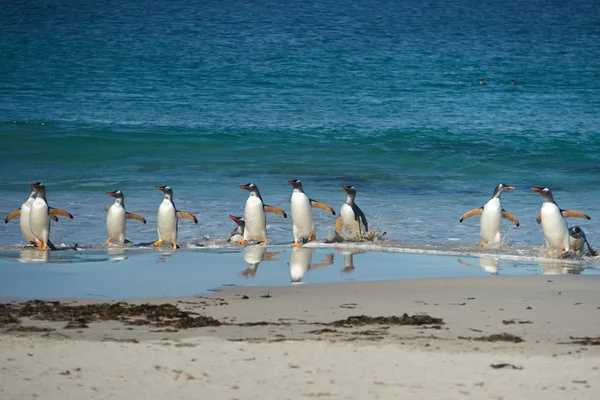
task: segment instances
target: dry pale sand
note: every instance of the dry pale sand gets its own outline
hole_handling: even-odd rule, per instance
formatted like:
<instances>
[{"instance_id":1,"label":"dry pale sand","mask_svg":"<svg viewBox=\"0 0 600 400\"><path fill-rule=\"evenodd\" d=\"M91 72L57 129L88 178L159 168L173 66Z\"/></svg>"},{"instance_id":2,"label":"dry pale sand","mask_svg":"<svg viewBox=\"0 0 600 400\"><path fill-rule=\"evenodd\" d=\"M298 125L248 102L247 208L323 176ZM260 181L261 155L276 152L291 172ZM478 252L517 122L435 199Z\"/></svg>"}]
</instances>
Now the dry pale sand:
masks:
<instances>
[{"instance_id":1,"label":"dry pale sand","mask_svg":"<svg viewBox=\"0 0 600 400\"><path fill-rule=\"evenodd\" d=\"M545 399L600 399L600 276L565 276L487 277L291 286L279 288L233 288L205 297L141 300L128 304L157 304L170 302L193 318L203 315L217 319L222 325L185 329L170 319L130 318L145 325L128 325L118 321L95 321L93 314L72 329L65 329L66 321L47 321L21 317L19 323L4 323L0 337L0 399L80 399L155 399L198 398L231 399L377 398L464 399L523 399L541 396ZM401 316L405 313L441 318L444 324L394 325L390 319L379 324L364 318L345 320L354 316ZM506 340L494 342L475 340L503 333ZM71 305L95 304L80 301ZM502 368L491 367L498 364L507 364Z\"/></svg>"}]
</instances>

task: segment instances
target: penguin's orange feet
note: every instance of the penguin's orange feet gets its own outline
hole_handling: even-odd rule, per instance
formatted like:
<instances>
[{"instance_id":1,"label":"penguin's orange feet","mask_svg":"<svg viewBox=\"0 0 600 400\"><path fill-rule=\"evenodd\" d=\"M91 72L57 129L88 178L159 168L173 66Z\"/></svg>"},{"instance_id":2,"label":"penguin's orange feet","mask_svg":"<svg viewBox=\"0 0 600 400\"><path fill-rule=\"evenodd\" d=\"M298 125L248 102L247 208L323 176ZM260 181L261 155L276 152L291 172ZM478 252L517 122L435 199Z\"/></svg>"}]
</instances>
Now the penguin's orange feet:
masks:
<instances>
[{"instance_id":1,"label":"penguin's orange feet","mask_svg":"<svg viewBox=\"0 0 600 400\"><path fill-rule=\"evenodd\" d=\"M47 245L43 243L40 241L38 241L38 250L41 251L46 251L47 249Z\"/></svg>"},{"instance_id":2,"label":"penguin's orange feet","mask_svg":"<svg viewBox=\"0 0 600 400\"><path fill-rule=\"evenodd\" d=\"M299 247L301 246L299 242L297 241L299 240L295 240L294 245L293 243L293 247Z\"/></svg>"},{"instance_id":3,"label":"penguin's orange feet","mask_svg":"<svg viewBox=\"0 0 600 400\"><path fill-rule=\"evenodd\" d=\"M240 239L242 240L238 240L235 242L241 245L245 245L247 241L246 239Z\"/></svg>"},{"instance_id":4,"label":"penguin's orange feet","mask_svg":"<svg viewBox=\"0 0 600 400\"><path fill-rule=\"evenodd\" d=\"M157 240L159 241L155 241L153 244L154 247L159 247L161 246L163 242L162 240Z\"/></svg>"},{"instance_id":5,"label":"penguin's orange feet","mask_svg":"<svg viewBox=\"0 0 600 400\"><path fill-rule=\"evenodd\" d=\"M310 238L311 241L315 242L316 240L316 233L314 234L312 234Z\"/></svg>"},{"instance_id":6,"label":"penguin's orange feet","mask_svg":"<svg viewBox=\"0 0 600 400\"><path fill-rule=\"evenodd\" d=\"M111 237L110 237L106 240L106 244L109 244L113 242L113 238Z\"/></svg>"},{"instance_id":7,"label":"penguin's orange feet","mask_svg":"<svg viewBox=\"0 0 600 400\"><path fill-rule=\"evenodd\" d=\"M481 247L485 247L488 243L487 241L482 241L481 243Z\"/></svg>"},{"instance_id":8,"label":"penguin's orange feet","mask_svg":"<svg viewBox=\"0 0 600 400\"><path fill-rule=\"evenodd\" d=\"M177 245L176 242L172 242L171 245L172 245L172 249L175 250L177 249Z\"/></svg>"}]
</instances>

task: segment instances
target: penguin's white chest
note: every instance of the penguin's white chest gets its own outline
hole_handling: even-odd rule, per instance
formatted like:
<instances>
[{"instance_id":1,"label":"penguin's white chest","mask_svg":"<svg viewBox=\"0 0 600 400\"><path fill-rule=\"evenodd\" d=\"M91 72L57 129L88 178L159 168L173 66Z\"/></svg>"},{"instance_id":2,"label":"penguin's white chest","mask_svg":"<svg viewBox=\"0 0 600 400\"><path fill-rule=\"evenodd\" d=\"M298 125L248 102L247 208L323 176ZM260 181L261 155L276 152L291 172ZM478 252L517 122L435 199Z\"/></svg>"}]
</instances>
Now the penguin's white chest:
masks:
<instances>
[{"instance_id":1,"label":"penguin's white chest","mask_svg":"<svg viewBox=\"0 0 600 400\"><path fill-rule=\"evenodd\" d=\"M177 230L177 222L178 222L175 208L172 202L168 199L164 199L159 208L158 213L158 227L157 229L160 240L169 242L171 243L176 242Z\"/></svg>"},{"instance_id":2,"label":"penguin's white chest","mask_svg":"<svg viewBox=\"0 0 600 400\"><path fill-rule=\"evenodd\" d=\"M35 198L30 198L21 206L20 221L20 226L23 238L28 242L35 242L35 237L32 232L30 226L30 214L31 206Z\"/></svg>"},{"instance_id":3,"label":"penguin's white chest","mask_svg":"<svg viewBox=\"0 0 600 400\"><path fill-rule=\"evenodd\" d=\"M299 247L293 249L290 255L290 261L289 263L291 279L292 282L301 282L302 277L304 276L311 266L313 249Z\"/></svg>"},{"instance_id":4,"label":"penguin's white chest","mask_svg":"<svg viewBox=\"0 0 600 400\"><path fill-rule=\"evenodd\" d=\"M578 238L574 238L570 236L569 238L570 248L572 251L576 252L580 252L584 249L585 241L582 237Z\"/></svg>"},{"instance_id":5,"label":"penguin's white chest","mask_svg":"<svg viewBox=\"0 0 600 400\"><path fill-rule=\"evenodd\" d=\"M359 224L357 220L353 210L351 206L345 203L344 203L341 208L340 212L340 216L342 220L342 225L343 229L347 229L354 232L359 232Z\"/></svg>"},{"instance_id":6,"label":"penguin's white chest","mask_svg":"<svg viewBox=\"0 0 600 400\"><path fill-rule=\"evenodd\" d=\"M294 191L292 195L291 200L291 211L293 223L293 229L295 240L310 238L316 231L310 200L307 195L301 192Z\"/></svg>"},{"instance_id":7,"label":"penguin's white chest","mask_svg":"<svg viewBox=\"0 0 600 400\"><path fill-rule=\"evenodd\" d=\"M41 198L36 198L32 203L29 216L29 223L31 231L35 238L45 244L47 244L49 235L50 225L49 211L48 206L45 200Z\"/></svg>"},{"instance_id":8,"label":"penguin's white chest","mask_svg":"<svg viewBox=\"0 0 600 400\"><path fill-rule=\"evenodd\" d=\"M246 202L244 217L245 222L244 237L247 240L252 240L261 242L267 240L266 227L266 215L264 210L264 206L260 198L256 196L249 196Z\"/></svg>"},{"instance_id":9,"label":"penguin's white chest","mask_svg":"<svg viewBox=\"0 0 600 400\"><path fill-rule=\"evenodd\" d=\"M114 203L109 209L107 217L106 226L108 235L115 241L122 243L125 241L126 222L126 212L122 205L118 203Z\"/></svg>"},{"instance_id":10,"label":"penguin's white chest","mask_svg":"<svg viewBox=\"0 0 600 400\"><path fill-rule=\"evenodd\" d=\"M554 203L548 202L544 202L541 208L541 223L546 241L548 247L554 249L561 251L569 251L570 247L569 242L570 237L566 220L563 216L558 206Z\"/></svg>"},{"instance_id":11,"label":"penguin's white chest","mask_svg":"<svg viewBox=\"0 0 600 400\"><path fill-rule=\"evenodd\" d=\"M482 239L487 242L500 242L500 230L502 219L502 210L499 198L493 198L484 205L480 220L480 231Z\"/></svg>"}]
</instances>

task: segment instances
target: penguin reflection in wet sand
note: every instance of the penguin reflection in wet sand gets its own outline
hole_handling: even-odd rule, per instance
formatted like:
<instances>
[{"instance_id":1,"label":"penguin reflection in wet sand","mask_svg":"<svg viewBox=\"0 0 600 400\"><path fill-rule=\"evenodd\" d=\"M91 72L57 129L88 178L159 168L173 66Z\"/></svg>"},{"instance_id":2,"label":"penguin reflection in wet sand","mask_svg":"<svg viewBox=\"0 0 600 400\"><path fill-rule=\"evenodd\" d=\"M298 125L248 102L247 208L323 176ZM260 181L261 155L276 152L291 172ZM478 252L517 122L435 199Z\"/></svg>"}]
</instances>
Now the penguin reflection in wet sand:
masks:
<instances>
[{"instance_id":1,"label":"penguin reflection in wet sand","mask_svg":"<svg viewBox=\"0 0 600 400\"><path fill-rule=\"evenodd\" d=\"M549 248L561 251L564 255L570 251L570 236L568 226L566 220L567 217L574 217L590 219L588 215L578 211L566 210L560 209L555 202L551 191L547 188L534 187L530 189L541 194L543 198L543 202L540 215L536 219L537 223L541 223L548 249Z\"/></svg>"},{"instance_id":2,"label":"penguin reflection in wet sand","mask_svg":"<svg viewBox=\"0 0 600 400\"><path fill-rule=\"evenodd\" d=\"M368 232L368 223L364 214L355 202L356 190L353 186L341 185L347 194L345 202L341 207L340 214L336 222L335 233L338 234L344 230L350 233L359 234L363 234Z\"/></svg>"},{"instance_id":3,"label":"penguin reflection in wet sand","mask_svg":"<svg viewBox=\"0 0 600 400\"><path fill-rule=\"evenodd\" d=\"M31 204L29 216L29 223L31 231L37 242L38 250L44 251L48 248L55 250L54 246L49 240L51 212L73 218L71 214L63 210L57 209L53 209L48 206L46 199L46 189L43 183L38 182L31 184L31 186L35 192L35 198Z\"/></svg>"},{"instance_id":4,"label":"penguin reflection in wet sand","mask_svg":"<svg viewBox=\"0 0 600 400\"><path fill-rule=\"evenodd\" d=\"M135 219L146 224L146 220L138 214L130 213L125 211L124 194L119 190L111 192L107 192L107 195L115 198L115 202L110 206L106 206L105 208L108 213L106 223L106 227L109 237L106 242L108 244L114 242L121 244L129 241L125 239L126 223L126 219Z\"/></svg>"},{"instance_id":5,"label":"penguin reflection in wet sand","mask_svg":"<svg viewBox=\"0 0 600 400\"><path fill-rule=\"evenodd\" d=\"M176 242L177 240L178 218L183 218L188 219L197 224L198 222L196 217L191 213L177 210L173 201L173 190L168 186L156 186L154 187L164 193L164 198L158 210L158 225L157 230L159 238L160 239L152 244L156 247L162 246L163 242L169 242L174 250L179 247Z\"/></svg>"},{"instance_id":6,"label":"penguin reflection in wet sand","mask_svg":"<svg viewBox=\"0 0 600 400\"><path fill-rule=\"evenodd\" d=\"M514 223L516 227L520 226L518 220L511 214L502 208L500 202L500 197L503 192L509 190L514 190L516 187L507 185L500 183L495 189L492 198L483 206L467 212L460 219L461 223L472 216L481 215L480 221L481 247L485 246L489 243L500 243L500 230L502 219L503 217Z\"/></svg>"},{"instance_id":7,"label":"penguin reflection in wet sand","mask_svg":"<svg viewBox=\"0 0 600 400\"><path fill-rule=\"evenodd\" d=\"M320 208L329 212L335 216L335 211L329 206L321 202L311 199L304 193L301 181L294 179L287 182L294 187L290 201L293 226L294 243L293 247L300 247L300 239L305 243L309 240L316 241L316 228L312 212L312 207Z\"/></svg>"},{"instance_id":8,"label":"penguin reflection in wet sand","mask_svg":"<svg viewBox=\"0 0 600 400\"><path fill-rule=\"evenodd\" d=\"M245 205L244 221L245 225L243 232L243 238L237 242L240 244L244 244L248 241L253 241L266 245L268 242L266 228L266 212L276 213L287 219L287 215L282 209L264 204L257 186L252 183L247 183L249 184L239 186L239 188L247 190L249 195Z\"/></svg>"},{"instance_id":9,"label":"penguin reflection in wet sand","mask_svg":"<svg viewBox=\"0 0 600 400\"><path fill-rule=\"evenodd\" d=\"M596 251L592 249L589 243L583 230L578 226L574 226L569 229L570 239L570 246L571 250L577 253L582 254L582 253L590 256L595 256L599 254ZM586 244L588 248L588 252L584 253Z\"/></svg>"},{"instance_id":10,"label":"penguin reflection in wet sand","mask_svg":"<svg viewBox=\"0 0 600 400\"><path fill-rule=\"evenodd\" d=\"M37 241L31 230L29 220L30 211L31 205L35 199L36 195L36 191L31 186L30 194L28 198L19 209L17 209L8 214L4 222L6 223L19 216L20 220L20 227L22 235L26 242L33 245L37 245ZM71 214L61 209L51 207L49 217L58 223L58 219L56 214L60 215L69 216L72 218Z\"/></svg>"},{"instance_id":11,"label":"penguin reflection in wet sand","mask_svg":"<svg viewBox=\"0 0 600 400\"><path fill-rule=\"evenodd\" d=\"M297 247L292 249L290 256L290 260L288 264L290 268L291 283L300 283L304 275L311 269L328 266L334 264L334 254L332 253L326 254L323 262L315 264L312 263L312 256L315 249L303 247Z\"/></svg>"}]
</instances>

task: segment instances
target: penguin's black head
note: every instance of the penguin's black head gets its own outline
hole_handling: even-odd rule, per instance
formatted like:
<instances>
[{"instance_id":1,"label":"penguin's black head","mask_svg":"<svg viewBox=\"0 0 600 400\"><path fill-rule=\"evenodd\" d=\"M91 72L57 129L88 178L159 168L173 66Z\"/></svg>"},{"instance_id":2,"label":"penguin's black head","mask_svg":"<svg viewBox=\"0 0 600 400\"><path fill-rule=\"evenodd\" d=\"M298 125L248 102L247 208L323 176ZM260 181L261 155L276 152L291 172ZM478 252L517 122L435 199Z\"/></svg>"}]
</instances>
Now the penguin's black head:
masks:
<instances>
[{"instance_id":1,"label":"penguin's black head","mask_svg":"<svg viewBox=\"0 0 600 400\"><path fill-rule=\"evenodd\" d=\"M117 198L122 198L124 197L123 193L119 190L115 190L117 191L109 192L105 193L109 196L111 196Z\"/></svg>"},{"instance_id":2,"label":"penguin's black head","mask_svg":"<svg viewBox=\"0 0 600 400\"><path fill-rule=\"evenodd\" d=\"M298 179L288 180L288 184L292 185L295 188L293 189L300 188L301 190L302 186L302 182Z\"/></svg>"},{"instance_id":3,"label":"penguin's black head","mask_svg":"<svg viewBox=\"0 0 600 400\"><path fill-rule=\"evenodd\" d=\"M544 201L554 201L552 193L550 189L546 187L543 188L539 187L534 187L530 189L541 194L544 199Z\"/></svg>"},{"instance_id":4,"label":"penguin's black head","mask_svg":"<svg viewBox=\"0 0 600 400\"><path fill-rule=\"evenodd\" d=\"M501 184L498 184L494 191L493 197L498 197L502 194L501 193L507 190L515 190L515 186L503 184L504 183L499 183Z\"/></svg>"},{"instance_id":5,"label":"penguin's black head","mask_svg":"<svg viewBox=\"0 0 600 400\"><path fill-rule=\"evenodd\" d=\"M582 229L579 226L575 226L569 229L570 236L576 239L578 239L582 237L585 237L585 235Z\"/></svg>"},{"instance_id":6,"label":"penguin's black head","mask_svg":"<svg viewBox=\"0 0 600 400\"><path fill-rule=\"evenodd\" d=\"M252 183L247 183L249 184L241 185L240 184L239 188L248 190L252 190L256 189L256 185Z\"/></svg>"}]
</instances>

